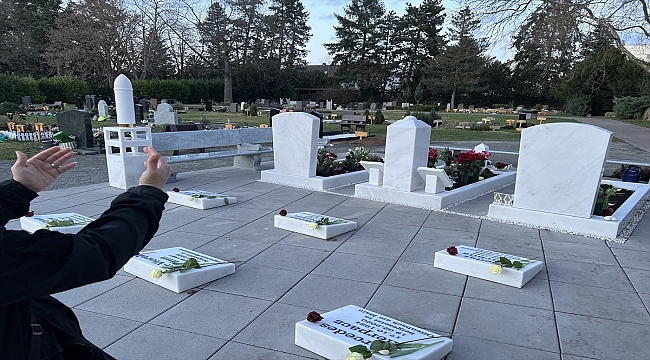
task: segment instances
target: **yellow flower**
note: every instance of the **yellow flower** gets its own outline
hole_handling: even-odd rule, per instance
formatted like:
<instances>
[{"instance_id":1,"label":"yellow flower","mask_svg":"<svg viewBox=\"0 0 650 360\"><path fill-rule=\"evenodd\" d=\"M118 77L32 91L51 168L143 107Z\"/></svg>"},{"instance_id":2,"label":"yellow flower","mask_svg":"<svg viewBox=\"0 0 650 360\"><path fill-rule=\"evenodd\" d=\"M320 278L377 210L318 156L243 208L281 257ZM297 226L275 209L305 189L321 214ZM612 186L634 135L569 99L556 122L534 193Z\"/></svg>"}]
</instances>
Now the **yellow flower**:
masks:
<instances>
[{"instance_id":1,"label":"yellow flower","mask_svg":"<svg viewBox=\"0 0 650 360\"><path fill-rule=\"evenodd\" d=\"M157 268L153 270L151 274L151 277L155 279L159 279L163 274L161 269Z\"/></svg>"},{"instance_id":2,"label":"yellow flower","mask_svg":"<svg viewBox=\"0 0 650 360\"><path fill-rule=\"evenodd\" d=\"M316 222L312 222L310 223L309 224L309 228L313 230L317 229L318 225Z\"/></svg>"},{"instance_id":3,"label":"yellow flower","mask_svg":"<svg viewBox=\"0 0 650 360\"><path fill-rule=\"evenodd\" d=\"M195 198L190 196L191 197L187 197L186 200L191 202L194 201Z\"/></svg>"},{"instance_id":4,"label":"yellow flower","mask_svg":"<svg viewBox=\"0 0 650 360\"><path fill-rule=\"evenodd\" d=\"M362 354L356 352L352 352L346 356L346 360L364 360L364 358Z\"/></svg>"},{"instance_id":5,"label":"yellow flower","mask_svg":"<svg viewBox=\"0 0 650 360\"><path fill-rule=\"evenodd\" d=\"M502 266L497 264L490 267L490 269L489 269L491 273L496 275L497 274L501 274L503 273L503 269Z\"/></svg>"}]
</instances>

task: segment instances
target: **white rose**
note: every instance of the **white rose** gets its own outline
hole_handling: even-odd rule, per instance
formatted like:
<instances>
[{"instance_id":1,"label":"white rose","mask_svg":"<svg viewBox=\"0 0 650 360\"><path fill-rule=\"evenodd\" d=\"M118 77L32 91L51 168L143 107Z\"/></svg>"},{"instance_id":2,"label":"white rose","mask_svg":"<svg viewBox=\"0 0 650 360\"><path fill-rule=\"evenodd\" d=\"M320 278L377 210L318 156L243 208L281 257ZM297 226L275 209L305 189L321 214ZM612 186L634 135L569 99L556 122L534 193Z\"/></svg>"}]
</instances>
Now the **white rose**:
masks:
<instances>
[{"instance_id":1,"label":"white rose","mask_svg":"<svg viewBox=\"0 0 650 360\"><path fill-rule=\"evenodd\" d=\"M352 352L346 356L346 360L364 360L364 358L362 354L356 352Z\"/></svg>"},{"instance_id":2,"label":"white rose","mask_svg":"<svg viewBox=\"0 0 650 360\"><path fill-rule=\"evenodd\" d=\"M491 266L490 269L489 269L491 273L496 275L497 274L501 274L503 273L503 269L501 265L495 265Z\"/></svg>"},{"instance_id":3,"label":"white rose","mask_svg":"<svg viewBox=\"0 0 650 360\"><path fill-rule=\"evenodd\" d=\"M163 274L161 269L157 268L153 270L151 274L151 277L155 279L159 279Z\"/></svg>"},{"instance_id":4,"label":"white rose","mask_svg":"<svg viewBox=\"0 0 650 360\"><path fill-rule=\"evenodd\" d=\"M309 223L309 228L312 230L314 230L318 228L318 224L316 222L313 222Z\"/></svg>"}]
</instances>

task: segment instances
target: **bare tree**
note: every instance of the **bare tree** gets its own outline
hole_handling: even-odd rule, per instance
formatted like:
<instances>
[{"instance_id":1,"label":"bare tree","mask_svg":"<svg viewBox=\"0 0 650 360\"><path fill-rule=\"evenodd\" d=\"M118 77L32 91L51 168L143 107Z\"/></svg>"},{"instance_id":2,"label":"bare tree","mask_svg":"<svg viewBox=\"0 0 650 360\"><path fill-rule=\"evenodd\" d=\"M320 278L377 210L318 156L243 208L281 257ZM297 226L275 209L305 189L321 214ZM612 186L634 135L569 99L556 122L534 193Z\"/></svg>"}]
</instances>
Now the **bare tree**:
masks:
<instances>
[{"instance_id":1,"label":"bare tree","mask_svg":"<svg viewBox=\"0 0 650 360\"><path fill-rule=\"evenodd\" d=\"M481 15L484 22L491 25L490 35L494 36L500 34L511 35L515 33L519 27L523 23L537 10L549 5L559 8L566 7L564 13L577 15L576 21L592 30L599 25L609 30L617 47L630 59L650 73L650 65L643 59L638 58L625 47L627 41L638 43L646 45L650 44L650 12L647 0L463 0L462 4L471 8L476 13Z\"/></svg>"}]
</instances>

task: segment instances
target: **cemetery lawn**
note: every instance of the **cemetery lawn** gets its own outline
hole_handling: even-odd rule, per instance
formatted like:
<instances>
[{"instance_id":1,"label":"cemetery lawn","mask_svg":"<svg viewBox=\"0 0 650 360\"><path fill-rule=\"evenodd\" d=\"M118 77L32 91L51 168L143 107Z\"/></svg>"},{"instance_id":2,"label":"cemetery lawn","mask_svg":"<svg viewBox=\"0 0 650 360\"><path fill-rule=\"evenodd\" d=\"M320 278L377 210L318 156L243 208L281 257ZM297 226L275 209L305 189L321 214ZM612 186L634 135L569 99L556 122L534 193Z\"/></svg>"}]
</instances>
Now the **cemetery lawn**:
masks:
<instances>
[{"instance_id":1,"label":"cemetery lawn","mask_svg":"<svg viewBox=\"0 0 650 360\"><path fill-rule=\"evenodd\" d=\"M648 128L650 128L650 121L640 120L618 120L620 121Z\"/></svg>"}]
</instances>

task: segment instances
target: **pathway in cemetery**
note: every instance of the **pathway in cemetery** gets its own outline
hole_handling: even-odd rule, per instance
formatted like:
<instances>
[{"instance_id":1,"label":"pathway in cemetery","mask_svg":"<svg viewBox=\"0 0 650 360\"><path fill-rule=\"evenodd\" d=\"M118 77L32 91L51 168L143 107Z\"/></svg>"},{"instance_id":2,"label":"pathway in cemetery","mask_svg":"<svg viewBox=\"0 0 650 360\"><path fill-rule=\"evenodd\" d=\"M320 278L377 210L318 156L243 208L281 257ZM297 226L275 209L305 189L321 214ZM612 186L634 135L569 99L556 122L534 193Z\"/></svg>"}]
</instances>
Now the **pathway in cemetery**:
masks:
<instances>
[{"instance_id":1,"label":"pathway in cemetery","mask_svg":"<svg viewBox=\"0 0 650 360\"><path fill-rule=\"evenodd\" d=\"M453 350L445 359L642 359L650 353L650 216L646 214L628 241L623 244L544 230L516 226L463 215L395 205L350 197L354 190L347 187L328 193L259 182L260 173L227 167L179 174L179 182L166 186L219 192L237 197L237 203L208 210L199 210L168 203L159 230L147 249L181 246L236 263L236 273L198 288L196 292L175 293L122 271L110 280L55 295L75 310L87 337L117 359L193 359L320 359L316 355L294 344L294 326L311 311L325 312L353 304L441 334L454 334ZM521 289L433 268L433 252L460 244L498 250L545 261L545 269ZM73 212L97 217L121 191L103 183L43 192L31 206L36 213ZM357 221L358 229L327 241L274 228L273 218L282 208L290 212L309 211ZM451 209L456 212L476 216L485 214L492 195L485 195ZM6 226L11 229L21 228L15 219Z\"/></svg>"},{"instance_id":2,"label":"pathway in cemetery","mask_svg":"<svg viewBox=\"0 0 650 360\"><path fill-rule=\"evenodd\" d=\"M589 118L583 117L585 118L574 118L580 122L597 126L608 130L614 133L614 137L632 145L647 152L650 152L650 128L640 126L624 122L606 118L595 118L593 117Z\"/></svg>"}]
</instances>

